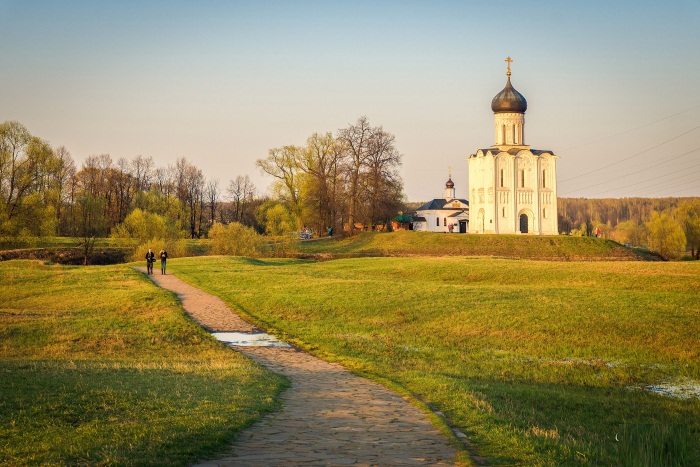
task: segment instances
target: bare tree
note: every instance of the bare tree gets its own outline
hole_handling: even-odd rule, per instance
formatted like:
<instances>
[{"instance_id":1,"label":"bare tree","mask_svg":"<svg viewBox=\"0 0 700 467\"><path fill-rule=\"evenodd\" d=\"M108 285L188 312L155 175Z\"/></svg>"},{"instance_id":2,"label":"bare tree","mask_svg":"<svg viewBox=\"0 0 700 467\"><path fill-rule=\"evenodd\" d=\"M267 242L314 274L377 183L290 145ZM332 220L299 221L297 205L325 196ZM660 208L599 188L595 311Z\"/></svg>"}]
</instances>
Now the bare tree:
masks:
<instances>
[{"instance_id":1,"label":"bare tree","mask_svg":"<svg viewBox=\"0 0 700 467\"><path fill-rule=\"evenodd\" d=\"M123 222L126 216L131 209L135 185L138 186L138 179L135 179L131 171L131 164L124 158L120 158L117 162L117 166L114 179L115 181L117 220L118 223Z\"/></svg>"},{"instance_id":2,"label":"bare tree","mask_svg":"<svg viewBox=\"0 0 700 467\"><path fill-rule=\"evenodd\" d=\"M307 141L307 148L299 162L300 169L310 177L305 185L305 201L310 206L310 210L315 213L316 230L323 231L326 227L337 226L337 208L336 201L340 182L339 175L343 162L344 152L341 146L331 133L322 134L314 133Z\"/></svg>"},{"instance_id":3,"label":"bare tree","mask_svg":"<svg viewBox=\"0 0 700 467\"><path fill-rule=\"evenodd\" d=\"M65 213L64 206L68 206L72 210L73 198L71 194L71 181L74 177L76 173L76 167L71 155L64 145L54 149L54 154L57 160L57 168L53 175L54 179L53 183L56 188L58 195L56 206L56 213L59 229L59 233L70 233L71 231L67 224L68 224Z\"/></svg>"},{"instance_id":4,"label":"bare tree","mask_svg":"<svg viewBox=\"0 0 700 467\"><path fill-rule=\"evenodd\" d=\"M390 218L395 215L402 201L401 193L403 188L398 170L401 164L402 156L395 147L395 136L384 131L382 127L378 127L373 130L369 146L368 156L366 160L366 173L364 186L367 193L363 198L367 204L369 226L375 226L380 219L387 224Z\"/></svg>"},{"instance_id":5,"label":"bare tree","mask_svg":"<svg viewBox=\"0 0 700 467\"><path fill-rule=\"evenodd\" d=\"M84 265L88 264L90 256L93 250L97 237L104 233L105 228L104 224L105 220L104 211L104 199L94 195L84 190L77 198L77 204L79 216L79 231L83 241L82 245L84 253Z\"/></svg>"},{"instance_id":6,"label":"bare tree","mask_svg":"<svg viewBox=\"0 0 700 467\"><path fill-rule=\"evenodd\" d=\"M160 167L154 170L153 180L156 188L162 195L166 196L170 196L173 190L172 191L173 184L171 178L171 171L166 168Z\"/></svg>"},{"instance_id":7,"label":"bare tree","mask_svg":"<svg viewBox=\"0 0 700 467\"><path fill-rule=\"evenodd\" d=\"M369 155L373 130L370 126L367 118L363 116L358 119L356 123L344 129L340 129L338 133L338 140L346 152L348 159L347 173L348 187L348 218L349 232L352 236L354 232L354 224L356 220L358 201L358 197L360 190L360 176L363 168Z\"/></svg>"},{"instance_id":8,"label":"bare tree","mask_svg":"<svg viewBox=\"0 0 700 467\"><path fill-rule=\"evenodd\" d=\"M201 237L202 231L202 222L204 202L204 178L200 169L189 163L184 157L177 161L175 168L175 183L177 196L183 206L186 206L188 213L190 232L191 238L197 238Z\"/></svg>"},{"instance_id":9,"label":"bare tree","mask_svg":"<svg viewBox=\"0 0 700 467\"><path fill-rule=\"evenodd\" d=\"M227 190L228 197L232 204L233 216L233 221L239 222L243 222L243 215L246 205L255 196L255 188L248 175L243 176L239 175L236 178L230 181Z\"/></svg>"},{"instance_id":10,"label":"bare tree","mask_svg":"<svg viewBox=\"0 0 700 467\"><path fill-rule=\"evenodd\" d=\"M133 176L135 180L135 190L138 192L144 192L149 190L153 179L152 171L154 166L153 158L149 157L144 158L144 157L138 154L131 162Z\"/></svg>"},{"instance_id":11,"label":"bare tree","mask_svg":"<svg viewBox=\"0 0 700 467\"><path fill-rule=\"evenodd\" d=\"M212 179L207 182L206 189L206 194L210 215L209 225L213 225L216 218L216 212L219 201L220 192L218 179Z\"/></svg>"}]
</instances>

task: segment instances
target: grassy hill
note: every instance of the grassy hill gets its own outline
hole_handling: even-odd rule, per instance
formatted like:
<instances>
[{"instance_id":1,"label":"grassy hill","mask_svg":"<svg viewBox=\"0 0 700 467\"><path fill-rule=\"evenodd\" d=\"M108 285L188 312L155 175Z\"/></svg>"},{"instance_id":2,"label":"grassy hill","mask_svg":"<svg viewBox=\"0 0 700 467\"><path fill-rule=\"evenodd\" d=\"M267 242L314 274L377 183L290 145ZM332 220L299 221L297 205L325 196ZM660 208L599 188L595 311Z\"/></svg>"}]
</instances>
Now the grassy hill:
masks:
<instances>
[{"instance_id":1,"label":"grassy hill","mask_svg":"<svg viewBox=\"0 0 700 467\"><path fill-rule=\"evenodd\" d=\"M484 256L508 258L565 261L624 261L644 259L642 255L613 241L590 237L548 236L504 235L473 235L441 234L425 232L400 231L389 233L364 232L355 236L335 239L323 239L301 243L300 250L303 254L323 256L330 258L381 256Z\"/></svg>"}]
</instances>

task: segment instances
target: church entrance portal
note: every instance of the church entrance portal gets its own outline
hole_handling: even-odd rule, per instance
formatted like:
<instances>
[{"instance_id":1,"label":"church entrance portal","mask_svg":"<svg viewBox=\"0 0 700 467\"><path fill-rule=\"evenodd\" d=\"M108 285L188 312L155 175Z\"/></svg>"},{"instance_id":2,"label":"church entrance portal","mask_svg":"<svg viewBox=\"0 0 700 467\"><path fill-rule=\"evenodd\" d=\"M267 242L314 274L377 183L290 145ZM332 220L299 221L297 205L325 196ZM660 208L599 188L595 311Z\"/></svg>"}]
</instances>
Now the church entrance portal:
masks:
<instances>
[{"instance_id":1,"label":"church entrance portal","mask_svg":"<svg viewBox=\"0 0 700 467\"><path fill-rule=\"evenodd\" d=\"M528 233L528 218L527 214L521 214L519 219L520 223L520 232L524 234Z\"/></svg>"},{"instance_id":2,"label":"church entrance portal","mask_svg":"<svg viewBox=\"0 0 700 467\"><path fill-rule=\"evenodd\" d=\"M460 220L459 223L459 232L462 233L466 233L467 231L467 221L465 220Z\"/></svg>"}]
</instances>

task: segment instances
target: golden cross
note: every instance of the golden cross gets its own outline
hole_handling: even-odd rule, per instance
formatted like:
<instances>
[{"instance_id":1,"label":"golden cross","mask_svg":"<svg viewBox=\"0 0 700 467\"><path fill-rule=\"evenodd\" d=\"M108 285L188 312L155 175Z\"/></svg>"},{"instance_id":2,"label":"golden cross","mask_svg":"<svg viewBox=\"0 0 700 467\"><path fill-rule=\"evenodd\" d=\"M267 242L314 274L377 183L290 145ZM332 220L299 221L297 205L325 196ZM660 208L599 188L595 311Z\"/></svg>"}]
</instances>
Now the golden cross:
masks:
<instances>
[{"instance_id":1,"label":"golden cross","mask_svg":"<svg viewBox=\"0 0 700 467\"><path fill-rule=\"evenodd\" d=\"M504 61L508 63L507 68L507 75L509 76L511 75L510 64L514 61L511 59L512 58L508 56L506 60Z\"/></svg>"},{"instance_id":2,"label":"golden cross","mask_svg":"<svg viewBox=\"0 0 700 467\"><path fill-rule=\"evenodd\" d=\"M451 174L452 166L450 166L452 165L448 166L449 176L450 180L451 178Z\"/></svg>"}]
</instances>

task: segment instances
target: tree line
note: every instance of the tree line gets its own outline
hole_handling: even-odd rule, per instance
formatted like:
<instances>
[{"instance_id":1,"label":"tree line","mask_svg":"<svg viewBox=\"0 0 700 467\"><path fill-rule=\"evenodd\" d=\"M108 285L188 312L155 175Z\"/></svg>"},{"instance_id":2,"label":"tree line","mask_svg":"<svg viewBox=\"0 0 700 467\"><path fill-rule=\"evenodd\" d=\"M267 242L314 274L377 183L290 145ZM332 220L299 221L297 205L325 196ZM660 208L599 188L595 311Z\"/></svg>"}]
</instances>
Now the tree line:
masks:
<instances>
[{"instance_id":1,"label":"tree line","mask_svg":"<svg viewBox=\"0 0 700 467\"><path fill-rule=\"evenodd\" d=\"M685 198L671 197L667 198L610 198L606 199L558 198L559 231L564 234L590 236L600 230L601 235L624 244L628 243L635 246L644 246L669 258L679 258L688 250L693 259L700 260L700 198L695 197Z\"/></svg>"},{"instance_id":2,"label":"tree line","mask_svg":"<svg viewBox=\"0 0 700 467\"><path fill-rule=\"evenodd\" d=\"M136 211L157 214L167 222L167 229L175 236L198 238L203 237L214 222L244 222L255 226L255 215L251 206L260 204L255 187L248 176L239 175L230 181L223 195L218 179L205 179L201 170L184 157L167 167L156 167L151 157L137 156L130 160L123 157L115 160L108 154L88 156L79 169L65 147L52 148L49 143L33 135L20 123L12 121L0 124L0 235L17 237L28 236L77 236L86 235L103 237L127 227L122 224ZM223 199L227 194L230 202Z\"/></svg>"},{"instance_id":3,"label":"tree line","mask_svg":"<svg viewBox=\"0 0 700 467\"><path fill-rule=\"evenodd\" d=\"M260 195L248 175L237 175L222 189L218 179L206 179L199 168L183 157L167 167L156 167L151 157L113 158L107 154L88 156L79 169L65 147L52 148L48 142L31 134L21 123L10 121L0 124L0 236L17 238L48 236L83 237L87 240L105 236L199 238L205 237L215 224L240 223L262 233L279 235L308 226L322 233L327 228L341 229L348 226L386 224L396 214L403 199L403 184L398 171L402 157L396 149L394 136L379 127L371 127L365 117L336 133L315 134L309 137L305 146L288 146L270 149L268 157L257 161L260 170L274 177L273 197Z\"/></svg>"}]
</instances>

